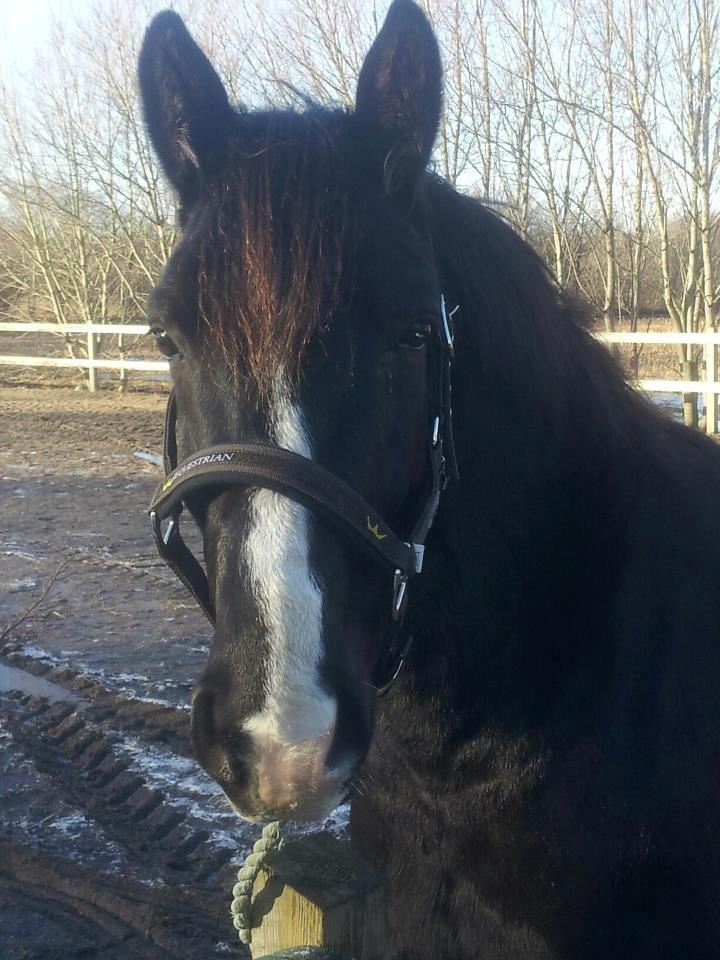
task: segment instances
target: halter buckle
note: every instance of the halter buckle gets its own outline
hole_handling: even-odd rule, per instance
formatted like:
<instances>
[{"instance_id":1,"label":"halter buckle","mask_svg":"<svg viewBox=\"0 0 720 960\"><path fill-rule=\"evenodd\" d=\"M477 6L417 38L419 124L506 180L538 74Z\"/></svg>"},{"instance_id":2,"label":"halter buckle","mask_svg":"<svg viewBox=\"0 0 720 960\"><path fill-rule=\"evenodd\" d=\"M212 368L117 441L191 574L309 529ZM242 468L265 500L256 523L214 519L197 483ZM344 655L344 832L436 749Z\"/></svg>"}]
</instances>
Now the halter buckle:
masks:
<instances>
[{"instance_id":1,"label":"halter buckle","mask_svg":"<svg viewBox=\"0 0 720 960\"><path fill-rule=\"evenodd\" d=\"M396 569L394 576L394 592L392 608L392 616L394 621L398 621L402 619L407 599L407 590L408 576L399 569Z\"/></svg>"},{"instance_id":2,"label":"halter buckle","mask_svg":"<svg viewBox=\"0 0 720 960\"><path fill-rule=\"evenodd\" d=\"M405 573L397 567L394 574L392 614L394 621L402 621L407 600L407 587L409 579L409 574ZM414 563L412 573L417 574L422 571L425 547L423 543L409 542L405 544L412 550Z\"/></svg>"},{"instance_id":3,"label":"halter buckle","mask_svg":"<svg viewBox=\"0 0 720 960\"><path fill-rule=\"evenodd\" d=\"M156 539L160 539L166 547L171 539L177 523L177 516L171 517L167 527L163 533L162 523L156 511L150 511L150 517L152 526Z\"/></svg>"}]
</instances>

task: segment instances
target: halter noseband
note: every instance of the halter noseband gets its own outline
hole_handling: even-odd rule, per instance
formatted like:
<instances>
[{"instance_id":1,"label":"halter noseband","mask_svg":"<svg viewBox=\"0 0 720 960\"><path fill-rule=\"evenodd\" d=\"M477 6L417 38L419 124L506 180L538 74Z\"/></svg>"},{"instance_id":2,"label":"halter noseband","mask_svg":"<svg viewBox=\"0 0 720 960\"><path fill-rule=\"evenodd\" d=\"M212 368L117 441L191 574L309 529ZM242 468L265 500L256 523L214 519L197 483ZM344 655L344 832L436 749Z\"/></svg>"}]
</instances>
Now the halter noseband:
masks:
<instances>
[{"instance_id":1,"label":"halter noseband","mask_svg":"<svg viewBox=\"0 0 720 960\"><path fill-rule=\"evenodd\" d=\"M204 448L177 464L176 402L173 390L167 406L164 442L165 479L156 490L148 509L159 554L192 594L211 623L215 625L215 610L206 573L180 534L180 516L187 495L205 487L227 488L233 486L267 488L289 497L317 513L394 570L392 618L396 625L385 660L391 661L391 678L379 690L383 693L399 673L412 640L408 638L400 648L398 642L407 600L407 582L422 570L425 541L436 514L441 494L450 479L459 477L452 433L451 368L454 356L452 312L448 313L443 295L439 317L434 321L431 342L431 401L433 405L429 449L432 489L408 540L399 538L376 511L342 479L309 459L271 443L250 441ZM170 521L163 532L164 520Z\"/></svg>"}]
</instances>

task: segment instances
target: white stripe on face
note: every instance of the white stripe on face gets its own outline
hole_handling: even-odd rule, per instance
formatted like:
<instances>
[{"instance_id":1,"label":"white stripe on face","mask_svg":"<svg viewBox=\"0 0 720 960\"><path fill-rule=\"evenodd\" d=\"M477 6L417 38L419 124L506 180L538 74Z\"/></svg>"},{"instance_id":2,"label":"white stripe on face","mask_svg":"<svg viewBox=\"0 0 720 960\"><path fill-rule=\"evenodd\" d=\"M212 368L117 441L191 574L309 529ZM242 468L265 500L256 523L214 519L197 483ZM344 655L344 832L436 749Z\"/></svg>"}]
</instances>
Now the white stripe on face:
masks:
<instances>
[{"instance_id":1,"label":"white stripe on face","mask_svg":"<svg viewBox=\"0 0 720 960\"><path fill-rule=\"evenodd\" d=\"M318 668L322 655L322 593L312 573L309 557L309 514L305 508L287 497L263 488L252 492L249 501L250 524L243 552L252 591L258 604L268 637L269 657L265 704L261 712L245 721L245 728L253 737L262 756L277 752L278 747L290 749L294 755L316 753L324 743L323 762L329 746L337 714L336 700L320 688ZM310 459L313 453L301 409L292 403L288 387L278 378L273 395L270 436L272 441Z\"/></svg>"}]
</instances>

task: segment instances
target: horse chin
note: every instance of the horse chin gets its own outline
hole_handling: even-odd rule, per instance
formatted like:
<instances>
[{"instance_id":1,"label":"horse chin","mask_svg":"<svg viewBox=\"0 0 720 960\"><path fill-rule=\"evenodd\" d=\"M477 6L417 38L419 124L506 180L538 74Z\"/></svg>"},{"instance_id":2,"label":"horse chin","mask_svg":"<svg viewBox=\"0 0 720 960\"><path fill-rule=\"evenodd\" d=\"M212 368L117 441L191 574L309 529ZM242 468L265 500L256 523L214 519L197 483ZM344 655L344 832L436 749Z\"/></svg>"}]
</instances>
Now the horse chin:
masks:
<instances>
[{"instance_id":1,"label":"horse chin","mask_svg":"<svg viewBox=\"0 0 720 960\"><path fill-rule=\"evenodd\" d=\"M233 810L243 820L254 823L264 823L276 820L289 820L300 823L313 823L324 820L339 806L348 799L348 790L344 786L331 792L297 799L281 810L271 810L244 800L235 801L226 793L227 798Z\"/></svg>"}]
</instances>

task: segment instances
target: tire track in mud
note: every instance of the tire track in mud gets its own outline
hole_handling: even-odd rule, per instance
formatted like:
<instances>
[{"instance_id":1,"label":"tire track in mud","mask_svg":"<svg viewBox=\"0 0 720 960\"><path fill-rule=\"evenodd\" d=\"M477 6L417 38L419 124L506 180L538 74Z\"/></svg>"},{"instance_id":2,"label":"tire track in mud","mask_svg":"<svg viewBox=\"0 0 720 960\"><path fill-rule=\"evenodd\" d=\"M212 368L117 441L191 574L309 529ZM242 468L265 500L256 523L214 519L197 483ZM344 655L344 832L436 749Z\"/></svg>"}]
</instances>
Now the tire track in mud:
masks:
<instances>
[{"instance_id":1,"label":"tire track in mud","mask_svg":"<svg viewBox=\"0 0 720 960\"><path fill-rule=\"evenodd\" d=\"M207 844L211 831L193 828L187 815L170 803L162 790L148 785L144 777L132 769L130 761L118 756L111 741L90 719L85 717L70 703L49 704L42 698L10 695L17 709L8 712L7 728L13 738L33 759L40 771L50 776L67 797L99 824L110 838L133 852L135 859L152 865L165 884L188 883L192 885L211 879L229 862L234 853L230 849Z\"/></svg>"},{"instance_id":2,"label":"tire track in mud","mask_svg":"<svg viewBox=\"0 0 720 960\"><path fill-rule=\"evenodd\" d=\"M1 662L58 687L74 699L56 699L20 691L0 693L0 706L5 734L50 785L58 803L79 812L124 857L123 871L88 869L62 856L62 843L54 849L0 837L0 913L15 909L25 917L37 910L51 928L54 916L64 935L73 930L75 947L52 947L49 933L47 947L34 953L19 949L17 954L3 952L3 957L47 957L116 956L204 958L220 955L250 956L234 939L226 902L243 849L228 844L228 834L204 822L204 812L157 783L137 759L149 753L189 769L190 765L189 710L122 696L108 689L93 678L68 668L43 663L7 645L0 655ZM138 880L127 864L138 867Z\"/></svg>"},{"instance_id":3,"label":"tire track in mud","mask_svg":"<svg viewBox=\"0 0 720 960\"><path fill-rule=\"evenodd\" d=\"M3 956L8 959L78 960L94 956L106 960L181 960L206 960L217 955L249 957L241 948L222 943L217 932L218 920L211 908L174 891L170 894L158 889L150 890L124 877L122 881L103 875L93 875L64 860L37 853L19 845L3 843L0 847L0 902L3 914L12 922L13 913L27 923L30 918L35 928L32 944L11 934L3 938Z\"/></svg>"},{"instance_id":4,"label":"tire track in mud","mask_svg":"<svg viewBox=\"0 0 720 960\"><path fill-rule=\"evenodd\" d=\"M193 757L190 736L190 712L172 705L120 694L106 687L92 676L63 665L55 665L24 653L21 644L7 644L0 652L0 661L60 686L85 702L85 713L100 727L122 729L149 743L163 745L177 754L189 758Z\"/></svg>"}]
</instances>

